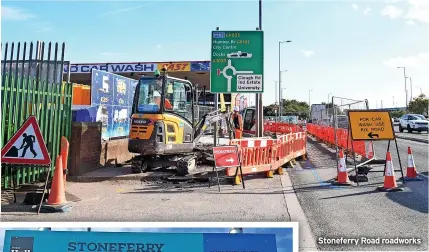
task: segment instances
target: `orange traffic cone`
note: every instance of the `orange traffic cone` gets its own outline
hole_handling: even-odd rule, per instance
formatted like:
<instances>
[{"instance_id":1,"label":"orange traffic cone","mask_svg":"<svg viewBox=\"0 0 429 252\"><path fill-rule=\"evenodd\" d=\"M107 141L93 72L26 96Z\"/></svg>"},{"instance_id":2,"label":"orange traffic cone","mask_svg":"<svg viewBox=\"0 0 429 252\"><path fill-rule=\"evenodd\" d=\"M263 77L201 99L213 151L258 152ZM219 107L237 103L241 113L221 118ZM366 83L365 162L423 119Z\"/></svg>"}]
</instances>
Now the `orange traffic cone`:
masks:
<instances>
[{"instance_id":1,"label":"orange traffic cone","mask_svg":"<svg viewBox=\"0 0 429 252\"><path fill-rule=\"evenodd\" d=\"M374 154L373 143L374 142L370 141L367 146L366 155L367 159L371 159L374 158Z\"/></svg>"},{"instance_id":2,"label":"orange traffic cone","mask_svg":"<svg viewBox=\"0 0 429 252\"><path fill-rule=\"evenodd\" d=\"M42 205L42 209L47 210L53 212L64 212L68 211L71 206L67 203L65 195L64 176L62 165L62 159L59 155L56 160L56 165L54 173L54 176L52 180L52 184L48 200L46 204Z\"/></svg>"},{"instance_id":3,"label":"orange traffic cone","mask_svg":"<svg viewBox=\"0 0 429 252\"><path fill-rule=\"evenodd\" d=\"M398 187L396 182L395 173L392 160L391 154L392 153L388 152L386 154L386 161L384 179L384 184L382 187L378 187L379 190L384 191L402 191L403 189Z\"/></svg>"},{"instance_id":4,"label":"orange traffic cone","mask_svg":"<svg viewBox=\"0 0 429 252\"><path fill-rule=\"evenodd\" d=\"M422 179L418 177L417 173L413 156L411 147L408 147L408 159L407 174L405 178L405 180L412 181L410 180L418 181L422 181Z\"/></svg>"},{"instance_id":5,"label":"orange traffic cone","mask_svg":"<svg viewBox=\"0 0 429 252\"><path fill-rule=\"evenodd\" d=\"M346 159L345 161L344 153L342 149L340 149L339 156L339 161L337 171L337 181L332 184L339 185L352 185L351 181L349 179L346 166Z\"/></svg>"}]
</instances>

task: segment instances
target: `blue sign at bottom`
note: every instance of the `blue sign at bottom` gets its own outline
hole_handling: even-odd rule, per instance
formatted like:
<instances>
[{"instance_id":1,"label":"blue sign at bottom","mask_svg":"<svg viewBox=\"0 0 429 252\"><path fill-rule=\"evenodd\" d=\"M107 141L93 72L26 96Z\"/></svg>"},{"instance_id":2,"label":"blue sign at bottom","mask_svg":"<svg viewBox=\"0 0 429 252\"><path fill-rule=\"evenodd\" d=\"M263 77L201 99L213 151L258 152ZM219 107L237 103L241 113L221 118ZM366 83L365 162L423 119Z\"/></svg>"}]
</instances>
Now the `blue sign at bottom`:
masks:
<instances>
[{"instance_id":1,"label":"blue sign at bottom","mask_svg":"<svg viewBox=\"0 0 429 252\"><path fill-rule=\"evenodd\" d=\"M186 233L153 233L123 232L89 232L67 231L35 231L7 230L4 243L4 252L55 252L59 251L64 252L156 252L176 252L180 251L195 252L277 252L276 243L276 238L274 234L228 234L212 233L208 234Z\"/></svg>"}]
</instances>

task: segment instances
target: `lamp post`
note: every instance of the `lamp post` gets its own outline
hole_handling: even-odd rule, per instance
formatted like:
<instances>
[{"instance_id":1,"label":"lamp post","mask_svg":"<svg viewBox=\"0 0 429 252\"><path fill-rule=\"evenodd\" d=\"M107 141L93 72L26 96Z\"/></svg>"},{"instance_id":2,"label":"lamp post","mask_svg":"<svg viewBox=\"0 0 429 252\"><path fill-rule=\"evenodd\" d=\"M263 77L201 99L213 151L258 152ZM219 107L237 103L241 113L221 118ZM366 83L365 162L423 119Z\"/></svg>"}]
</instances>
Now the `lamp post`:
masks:
<instances>
[{"instance_id":1,"label":"lamp post","mask_svg":"<svg viewBox=\"0 0 429 252\"><path fill-rule=\"evenodd\" d=\"M279 96L279 102L280 108L279 112L280 116L282 112L281 108L282 104L281 97L282 83L281 78L282 72L284 72L288 70L282 71L281 68L281 45L285 43L289 43L293 41L289 40L286 40L288 41L280 41L279 44L279 52L278 56L279 56L278 60L279 66L278 65L279 77Z\"/></svg>"},{"instance_id":2,"label":"lamp post","mask_svg":"<svg viewBox=\"0 0 429 252\"><path fill-rule=\"evenodd\" d=\"M311 92L314 90L309 90L309 117L311 113Z\"/></svg>"},{"instance_id":3,"label":"lamp post","mask_svg":"<svg viewBox=\"0 0 429 252\"><path fill-rule=\"evenodd\" d=\"M327 109L327 113L326 113L329 118L329 112L328 114L329 110L330 96L331 94L332 96L332 93L328 93L328 98Z\"/></svg>"},{"instance_id":4,"label":"lamp post","mask_svg":"<svg viewBox=\"0 0 429 252\"><path fill-rule=\"evenodd\" d=\"M258 93L255 95L256 117L256 136L258 137L262 137L263 135L263 103L262 94ZM258 24L257 30L258 30L262 31L262 0L259 0L258 3Z\"/></svg>"},{"instance_id":5,"label":"lamp post","mask_svg":"<svg viewBox=\"0 0 429 252\"><path fill-rule=\"evenodd\" d=\"M398 68L402 68L403 70L404 76L405 88L404 92L405 90L405 107L408 107L408 94L407 90L406 77L407 79L406 74L406 68L404 67L396 67Z\"/></svg>"},{"instance_id":6,"label":"lamp post","mask_svg":"<svg viewBox=\"0 0 429 252\"><path fill-rule=\"evenodd\" d=\"M412 81L411 77L409 77L410 83L410 101L414 100L413 99L413 92Z\"/></svg>"}]
</instances>

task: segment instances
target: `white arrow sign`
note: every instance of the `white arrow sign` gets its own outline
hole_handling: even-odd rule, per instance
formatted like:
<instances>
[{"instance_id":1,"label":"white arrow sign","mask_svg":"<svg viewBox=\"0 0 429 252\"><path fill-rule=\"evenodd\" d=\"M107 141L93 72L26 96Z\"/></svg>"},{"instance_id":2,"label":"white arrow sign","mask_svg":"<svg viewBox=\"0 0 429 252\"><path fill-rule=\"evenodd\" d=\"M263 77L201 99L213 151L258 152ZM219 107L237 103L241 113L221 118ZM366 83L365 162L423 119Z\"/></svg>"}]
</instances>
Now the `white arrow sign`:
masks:
<instances>
[{"instance_id":1,"label":"white arrow sign","mask_svg":"<svg viewBox=\"0 0 429 252\"><path fill-rule=\"evenodd\" d=\"M232 158L228 159L225 161L228 162L233 163L234 161L234 159Z\"/></svg>"}]
</instances>

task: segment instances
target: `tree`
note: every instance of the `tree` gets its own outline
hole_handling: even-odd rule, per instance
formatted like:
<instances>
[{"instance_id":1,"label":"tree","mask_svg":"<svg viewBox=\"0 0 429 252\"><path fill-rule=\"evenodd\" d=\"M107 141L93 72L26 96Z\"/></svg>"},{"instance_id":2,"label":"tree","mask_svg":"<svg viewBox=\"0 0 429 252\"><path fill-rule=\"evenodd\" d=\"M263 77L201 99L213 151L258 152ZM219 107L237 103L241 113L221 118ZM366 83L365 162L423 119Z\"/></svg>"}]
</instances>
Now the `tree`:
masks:
<instances>
[{"instance_id":1,"label":"tree","mask_svg":"<svg viewBox=\"0 0 429 252\"><path fill-rule=\"evenodd\" d=\"M283 99L282 102L283 107L282 108L282 114L285 115L295 115L303 118L307 118L309 110L309 106L306 102L302 102L295 100L287 100ZM277 113L278 111L278 105L274 104L271 104L267 106L264 106L264 115L267 116L276 116L275 110L277 109Z\"/></svg>"},{"instance_id":2,"label":"tree","mask_svg":"<svg viewBox=\"0 0 429 252\"><path fill-rule=\"evenodd\" d=\"M421 94L421 95L413 99L413 101L410 101L408 105L408 111L411 113L428 115L429 99L424 95L426 94Z\"/></svg>"},{"instance_id":3,"label":"tree","mask_svg":"<svg viewBox=\"0 0 429 252\"><path fill-rule=\"evenodd\" d=\"M402 117L406 112L403 110L399 110L397 111L393 111L389 114L391 114L391 117L398 118Z\"/></svg>"}]
</instances>

